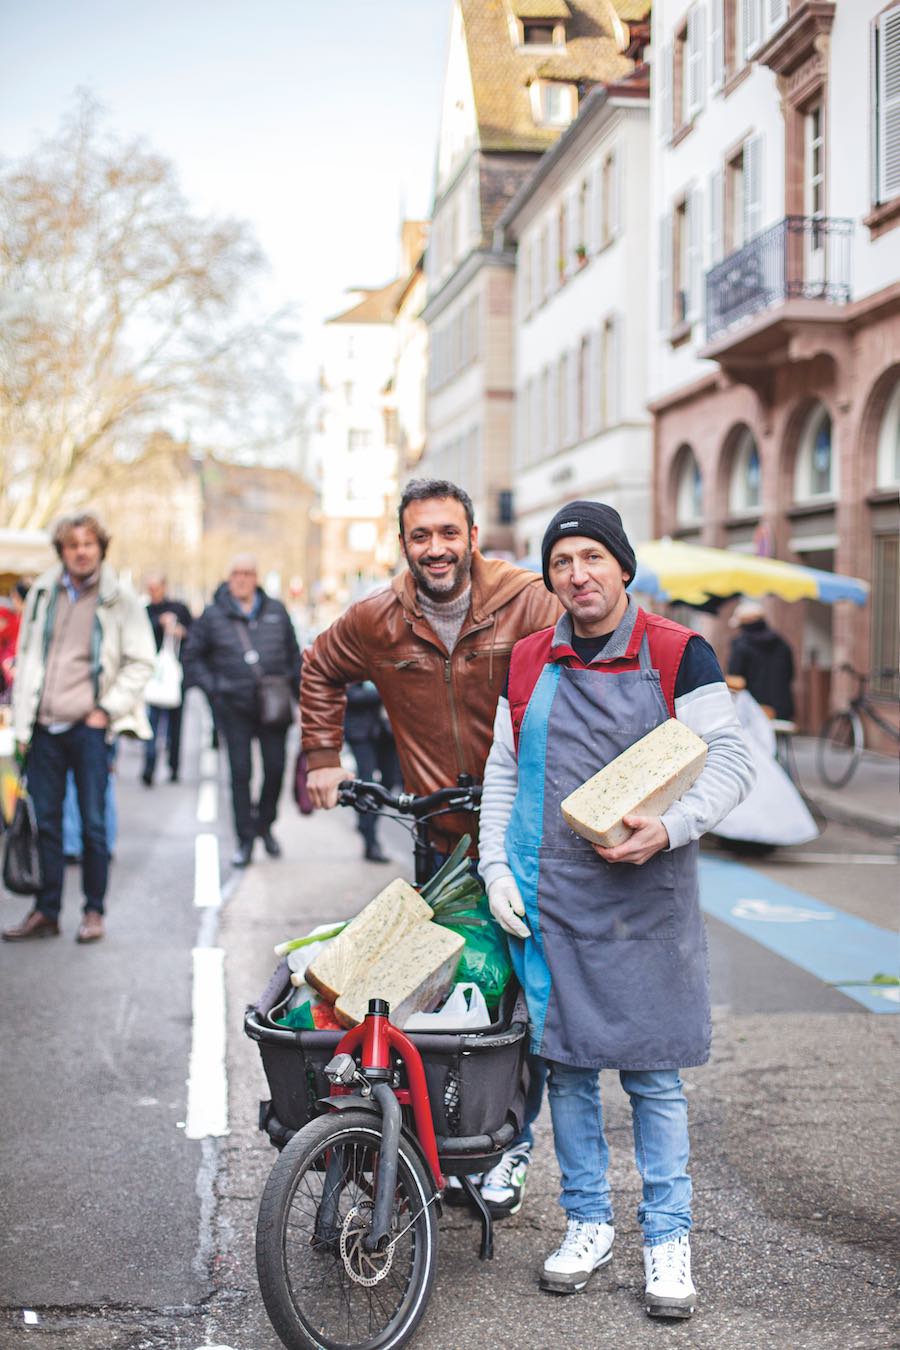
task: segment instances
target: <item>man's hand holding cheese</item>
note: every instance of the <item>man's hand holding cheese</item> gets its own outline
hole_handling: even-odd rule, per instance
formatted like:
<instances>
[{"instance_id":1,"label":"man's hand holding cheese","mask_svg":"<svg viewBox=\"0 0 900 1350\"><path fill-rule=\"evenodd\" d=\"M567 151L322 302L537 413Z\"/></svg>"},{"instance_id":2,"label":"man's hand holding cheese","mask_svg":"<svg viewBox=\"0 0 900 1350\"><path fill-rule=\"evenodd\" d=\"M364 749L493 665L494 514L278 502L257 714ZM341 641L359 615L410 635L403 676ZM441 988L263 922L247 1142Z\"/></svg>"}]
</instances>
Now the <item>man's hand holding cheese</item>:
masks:
<instances>
[{"instance_id":1,"label":"man's hand holding cheese","mask_svg":"<svg viewBox=\"0 0 900 1350\"><path fill-rule=\"evenodd\" d=\"M688 1317L696 1299L689 1268L690 1189L686 1106L678 1070L708 1060L711 1029L705 932L698 899L697 840L745 797L754 774L718 661L707 643L688 629L642 610L627 594L637 563L617 512L602 503L576 501L561 509L548 526L542 546L544 581L567 611L556 624L515 644L485 773L480 835L481 870L492 897L520 900L512 914L531 934L509 944L529 1006L533 1050L549 1061L551 1113L563 1185L561 1202L570 1224L563 1244L546 1261L540 1286L558 1292L582 1288L592 1270L609 1259L614 1235L599 1098L598 1069L617 1068L633 1109L638 1166L644 1178L643 1222L648 1312ZM626 752L627 780L612 841L591 842L590 810L576 817L577 834L560 809L567 798ZM616 800L616 767L603 803L608 816ZM638 743L652 732L652 760L645 764ZM648 810L635 810L646 774Z\"/></svg>"}]
</instances>

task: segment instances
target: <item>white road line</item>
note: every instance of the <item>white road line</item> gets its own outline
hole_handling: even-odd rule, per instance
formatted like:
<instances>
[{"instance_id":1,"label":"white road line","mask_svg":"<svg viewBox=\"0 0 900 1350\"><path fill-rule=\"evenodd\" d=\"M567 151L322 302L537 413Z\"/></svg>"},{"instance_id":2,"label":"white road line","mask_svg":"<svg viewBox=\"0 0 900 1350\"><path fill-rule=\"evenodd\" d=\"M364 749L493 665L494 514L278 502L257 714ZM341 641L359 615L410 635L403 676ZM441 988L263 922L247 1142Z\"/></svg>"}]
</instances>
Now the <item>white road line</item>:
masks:
<instances>
[{"instance_id":1,"label":"white road line","mask_svg":"<svg viewBox=\"0 0 900 1350\"><path fill-rule=\"evenodd\" d=\"M226 1020L224 972L224 952L222 948L193 948L193 980L192 1011L193 1029L188 1082L188 1100L185 1133L188 1138L222 1137L228 1133L227 1086L225 1058Z\"/></svg>"},{"instance_id":2,"label":"white road line","mask_svg":"<svg viewBox=\"0 0 900 1350\"><path fill-rule=\"evenodd\" d=\"M201 782L198 794L196 817L198 822L206 824L214 823L217 819L218 811L218 785L216 781L206 779Z\"/></svg>"},{"instance_id":3,"label":"white road line","mask_svg":"<svg viewBox=\"0 0 900 1350\"><path fill-rule=\"evenodd\" d=\"M218 907L221 902L219 856L218 840L216 835L211 833L199 833L195 839L195 864L194 905L199 908Z\"/></svg>"},{"instance_id":4,"label":"white road line","mask_svg":"<svg viewBox=\"0 0 900 1350\"><path fill-rule=\"evenodd\" d=\"M218 775L218 752L210 747L205 747L200 753L199 771L201 779L215 779Z\"/></svg>"}]
</instances>

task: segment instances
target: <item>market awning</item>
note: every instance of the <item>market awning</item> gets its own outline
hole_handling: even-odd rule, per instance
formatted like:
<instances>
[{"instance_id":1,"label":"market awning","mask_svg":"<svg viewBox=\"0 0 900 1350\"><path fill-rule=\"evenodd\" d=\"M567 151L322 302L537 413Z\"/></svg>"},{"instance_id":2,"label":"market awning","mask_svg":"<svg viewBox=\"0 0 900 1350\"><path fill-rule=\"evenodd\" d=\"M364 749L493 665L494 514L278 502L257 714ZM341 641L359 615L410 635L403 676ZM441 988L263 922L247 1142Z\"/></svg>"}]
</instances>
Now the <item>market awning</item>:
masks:
<instances>
[{"instance_id":1,"label":"market awning","mask_svg":"<svg viewBox=\"0 0 900 1350\"><path fill-rule=\"evenodd\" d=\"M741 594L752 597L772 595L788 601L814 599L827 604L845 600L863 606L868 600L869 584L859 579L768 558L669 540L653 540L636 547L638 565L632 588L657 600L702 605L714 597L723 598Z\"/></svg>"}]
</instances>

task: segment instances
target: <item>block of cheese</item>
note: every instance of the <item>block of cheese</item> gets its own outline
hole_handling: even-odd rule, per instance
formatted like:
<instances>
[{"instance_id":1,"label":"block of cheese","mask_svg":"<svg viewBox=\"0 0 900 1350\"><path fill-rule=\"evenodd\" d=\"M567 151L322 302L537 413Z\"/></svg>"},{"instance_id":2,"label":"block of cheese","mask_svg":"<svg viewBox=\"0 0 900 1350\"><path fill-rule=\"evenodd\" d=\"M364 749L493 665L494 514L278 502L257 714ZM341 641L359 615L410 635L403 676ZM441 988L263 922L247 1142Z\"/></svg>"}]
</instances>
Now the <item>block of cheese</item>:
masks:
<instances>
[{"instance_id":1,"label":"block of cheese","mask_svg":"<svg viewBox=\"0 0 900 1350\"><path fill-rule=\"evenodd\" d=\"M386 953L394 949L406 934L431 919L433 911L408 882L398 878L392 882L361 910L340 934L329 942L306 968L306 981L332 1003L343 993L358 984L371 967Z\"/></svg>"},{"instance_id":2,"label":"block of cheese","mask_svg":"<svg viewBox=\"0 0 900 1350\"><path fill-rule=\"evenodd\" d=\"M562 815L574 831L591 842L606 847L612 847L626 840L633 831L622 823L624 815L660 816L691 787L704 767L707 751L706 742L683 723L675 719L669 719L636 742L561 802Z\"/></svg>"},{"instance_id":3,"label":"block of cheese","mask_svg":"<svg viewBox=\"0 0 900 1350\"><path fill-rule=\"evenodd\" d=\"M335 1017L345 1026L353 1027L365 1018L370 998L384 998L390 1006L391 1021L401 1029L413 1013L431 1011L445 999L451 988L465 941L462 936L435 923L420 923L371 966L341 994L334 1006Z\"/></svg>"}]
</instances>

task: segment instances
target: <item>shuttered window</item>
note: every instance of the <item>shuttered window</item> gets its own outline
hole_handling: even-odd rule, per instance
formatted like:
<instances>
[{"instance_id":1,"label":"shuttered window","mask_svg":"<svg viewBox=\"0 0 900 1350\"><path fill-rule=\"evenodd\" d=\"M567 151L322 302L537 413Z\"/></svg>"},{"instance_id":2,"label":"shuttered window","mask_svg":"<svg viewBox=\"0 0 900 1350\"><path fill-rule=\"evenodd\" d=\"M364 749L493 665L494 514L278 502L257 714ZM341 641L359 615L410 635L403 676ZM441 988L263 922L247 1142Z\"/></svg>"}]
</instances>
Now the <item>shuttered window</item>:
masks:
<instances>
[{"instance_id":1,"label":"shuttered window","mask_svg":"<svg viewBox=\"0 0 900 1350\"><path fill-rule=\"evenodd\" d=\"M704 100L704 9L696 3L688 12L684 78L685 91L684 108L684 122L690 121L702 108Z\"/></svg>"},{"instance_id":2,"label":"shuttered window","mask_svg":"<svg viewBox=\"0 0 900 1350\"><path fill-rule=\"evenodd\" d=\"M712 267L723 259L724 252L723 229L724 177L722 170L716 170L709 177L709 262Z\"/></svg>"},{"instance_id":3,"label":"shuttered window","mask_svg":"<svg viewBox=\"0 0 900 1350\"><path fill-rule=\"evenodd\" d=\"M761 231L762 224L763 206L762 197L763 167L762 162L762 136L758 134L748 138L743 147L743 238L745 243Z\"/></svg>"},{"instance_id":4,"label":"shuttered window","mask_svg":"<svg viewBox=\"0 0 900 1350\"><path fill-rule=\"evenodd\" d=\"M766 0L767 6L767 22L769 35L786 22L789 15L789 0Z\"/></svg>"},{"instance_id":5,"label":"shuttered window","mask_svg":"<svg viewBox=\"0 0 900 1350\"><path fill-rule=\"evenodd\" d=\"M671 331L672 321L671 273L672 245L672 219L668 213L659 220L658 299L658 324L660 333L666 335Z\"/></svg>"},{"instance_id":6,"label":"shuttered window","mask_svg":"<svg viewBox=\"0 0 900 1350\"><path fill-rule=\"evenodd\" d=\"M725 29L724 0L711 0L709 22L709 40L708 44L710 77L710 88L714 93L723 86L725 75Z\"/></svg>"},{"instance_id":7,"label":"shuttered window","mask_svg":"<svg viewBox=\"0 0 900 1350\"><path fill-rule=\"evenodd\" d=\"M742 49L745 59L749 59L758 48L762 39L762 23L761 0L741 0L741 27Z\"/></svg>"},{"instance_id":8,"label":"shuttered window","mask_svg":"<svg viewBox=\"0 0 900 1350\"><path fill-rule=\"evenodd\" d=\"M875 26L875 139L876 203L887 202L900 195L900 4L878 17Z\"/></svg>"}]
</instances>

